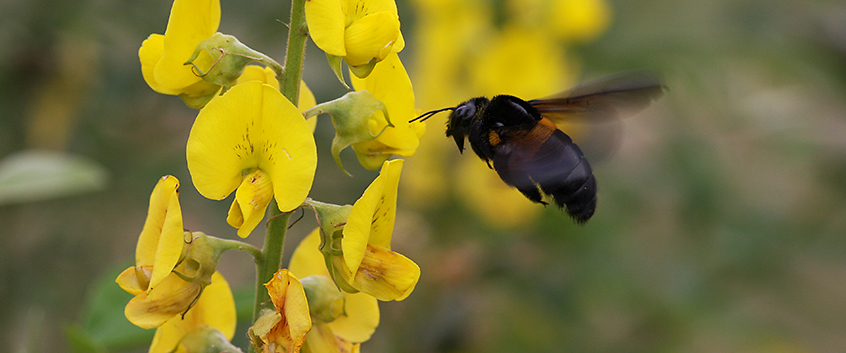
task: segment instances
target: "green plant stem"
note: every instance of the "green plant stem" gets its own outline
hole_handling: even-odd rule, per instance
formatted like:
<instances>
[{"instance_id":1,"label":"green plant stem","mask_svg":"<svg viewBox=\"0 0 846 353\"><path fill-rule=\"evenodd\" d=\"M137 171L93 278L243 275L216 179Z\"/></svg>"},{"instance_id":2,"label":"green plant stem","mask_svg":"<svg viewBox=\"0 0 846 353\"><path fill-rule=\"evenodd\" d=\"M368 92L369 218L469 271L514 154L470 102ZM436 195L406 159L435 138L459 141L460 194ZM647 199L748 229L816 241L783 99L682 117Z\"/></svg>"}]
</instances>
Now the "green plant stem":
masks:
<instances>
[{"instance_id":1,"label":"green plant stem","mask_svg":"<svg viewBox=\"0 0 846 353\"><path fill-rule=\"evenodd\" d=\"M256 260L257 275L255 299L253 317L253 323L258 319L259 313L264 307L271 307L270 298L264 284L270 281L275 273L280 268L282 251L286 234L288 220L291 213L280 213L275 202L272 202L266 237L260 258Z\"/></svg>"},{"instance_id":2,"label":"green plant stem","mask_svg":"<svg viewBox=\"0 0 846 353\"><path fill-rule=\"evenodd\" d=\"M264 284L271 280L273 275L280 267L286 232L290 213L281 213L274 198L269 208L266 239L261 253L261 257L256 259L257 275L253 318L254 323L263 307L269 307L270 298ZM284 73L280 80L280 92L288 99L296 105L298 101L303 62L305 53L305 44L308 34L308 30L305 21L304 7L306 0L293 0L291 6L291 19L288 39Z\"/></svg>"},{"instance_id":3,"label":"green plant stem","mask_svg":"<svg viewBox=\"0 0 846 353\"><path fill-rule=\"evenodd\" d=\"M283 95L296 105L298 104L300 82L302 78L303 60L304 62L306 39L308 35L308 28L305 19L305 12L304 7L306 0L293 0L291 10L290 25L285 62L285 72L280 84L280 90Z\"/></svg>"}]
</instances>

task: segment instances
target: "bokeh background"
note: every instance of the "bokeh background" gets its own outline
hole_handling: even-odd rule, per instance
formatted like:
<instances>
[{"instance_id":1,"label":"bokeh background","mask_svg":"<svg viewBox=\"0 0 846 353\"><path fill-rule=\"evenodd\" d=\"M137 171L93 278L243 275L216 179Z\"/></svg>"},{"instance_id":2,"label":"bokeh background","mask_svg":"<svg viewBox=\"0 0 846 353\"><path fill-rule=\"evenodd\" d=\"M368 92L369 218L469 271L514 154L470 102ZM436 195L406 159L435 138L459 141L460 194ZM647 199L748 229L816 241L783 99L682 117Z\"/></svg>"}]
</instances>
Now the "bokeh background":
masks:
<instances>
[{"instance_id":1,"label":"bokeh background","mask_svg":"<svg viewBox=\"0 0 846 353\"><path fill-rule=\"evenodd\" d=\"M528 99L554 94L584 80L627 69L649 69L661 74L671 91L644 113L609 124L579 124L562 127L588 150L600 188L599 209L587 226L575 226L563 212L531 203L503 185L473 154L462 156L442 132L445 115L432 118L417 155L408 159L403 173L394 249L414 259L422 269L421 281L408 300L382 304L382 322L364 352L840 352L846 350L846 6L840 1L715 0L711 1L533 0L397 1L407 46L400 55L412 77L420 110L453 106L473 96L509 93ZM145 351L153 332L135 328L123 318L122 307L130 298L112 282L117 273L133 263L135 243L145 217L149 194L158 177L170 173L183 181L181 200L186 227L222 237L237 237L224 219L230 203L205 200L192 187L185 163L184 145L196 112L174 97L155 94L142 80L136 51L145 37L165 29L171 1L3 1L0 9L0 348L10 352ZM224 2L220 30L277 59L283 58L289 5L284 1ZM349 150L342 154L352 179L342 174L328 154L333 131L329 120L321 117L316 134L320 161L311 197L333 203L353 203L377 173L360 168ZM243 319L250 316L254 268L247 254L226 253L219 268L233 286ZM304 78L321 103L345 93L327 66L324 55L309 41ZM311 213L289 231L287 253L315 226ZM246 320L241 321L235 341L245 347ZM264 232L256 231L247 241L260 244Z\"/></svg>"}]
</instances>

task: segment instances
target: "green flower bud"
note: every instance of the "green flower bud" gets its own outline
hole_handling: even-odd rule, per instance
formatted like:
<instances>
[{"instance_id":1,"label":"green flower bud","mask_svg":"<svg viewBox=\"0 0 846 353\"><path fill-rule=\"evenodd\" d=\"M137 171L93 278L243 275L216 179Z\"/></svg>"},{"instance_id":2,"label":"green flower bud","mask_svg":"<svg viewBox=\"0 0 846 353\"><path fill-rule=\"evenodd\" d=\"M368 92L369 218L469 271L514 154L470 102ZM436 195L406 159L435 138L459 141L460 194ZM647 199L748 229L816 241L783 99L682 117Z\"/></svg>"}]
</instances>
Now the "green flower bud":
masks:
<instances>
[{"instance_id":1,"label":"green flower bud","mask_svg":"<svg viewBox=\"0 0 846 353\"><path fill-rule=\"evenodd\" d=\"M339 290L331 279L325 276L317 275L312 275L300 280L303 286L309 305L309 310L313 321L325 323L331 322L345 314L344 310L345 298L342 292Z\"/></svg>"},{"instance_id":2,"label":"green flower bud","mask_svg":"<svg viewBox=\"0 0 846 353\"><path fill-rule=\"evenodd\" d=\"M344 169L339 156L341 151L352 144L362 142L370 141L381 135L387 127L392 127L387 108L383 102L377 99L366 90L348 93L338 99L320 104L304 112L306 118L325 113L332 115L332 122L336 132L332 145L332 154L337 164L346 174L351 175ZM376 126L377 119L384 119L388 124L375 134L371 129L371 125Z\"/></svg>"},{"instance_id":3,"label":"green flower bud","mask_svg":"<svg viewBox=\"0 0 846 353\"><path fill-rule=\"evenodd\" d=\"M246 65L253 62L259 62L273 69L277 76L281 76L283 72L282 66L267 56L246 46L233 36L223 34L218 32L200 43L195 49L192 55L185 65L192 65L195 72L198 76L202 77L204 81L223 87L221 94L236 84ZM194 62L202 51L206 51L214 60L211 67L204 69L197 66Z\"/></svg>"}]
</instances>

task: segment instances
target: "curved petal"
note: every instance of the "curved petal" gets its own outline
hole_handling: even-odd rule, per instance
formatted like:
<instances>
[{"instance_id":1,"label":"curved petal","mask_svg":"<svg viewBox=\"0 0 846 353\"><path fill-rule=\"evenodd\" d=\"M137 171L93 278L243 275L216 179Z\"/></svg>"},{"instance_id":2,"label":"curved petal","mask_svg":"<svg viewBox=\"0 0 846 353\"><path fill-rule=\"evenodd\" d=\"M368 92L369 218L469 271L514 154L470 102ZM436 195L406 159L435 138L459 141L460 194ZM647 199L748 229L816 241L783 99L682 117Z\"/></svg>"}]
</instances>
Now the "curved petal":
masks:
<instances>
[{"instance_id":1,"label":"curved petal","mask_svg":"<svg viewBox=\"0 0 846 353\"><path fill-rule=\"evenodd\" d=\"M126 305L124 313L128 320L137 326L148 329L159 327L172 318L186 311L197 296L201 290L201 284L186 282L173 273L162 280L160 284L149 293L136 296Z\"/></svg>"},{"instance_id":2,"label":"curved petal","mask_svg":"<svg viewBox=\"0 0 846 353\"><path fill-rule=\"evenodd\" d=\"M390 246L396 214L397 195L399 180L404 161L401 159L386 162L383 165L379 177L384 179L384 183L380 195L375 197L376 203L373 213L371 224L370 238L368 244L382 247L391 250Z\"/></svg>"},{"instance_id":3,"label":"curved petal","mask_svg":"<svg viewBox=\"0 0 846 353\"><path fill-rule=\"evenodd\" d=\"M159 34L151 34L148 38L143 41L138 53L142 71L142 76L150 87L155 91L162 94L177 95L181 92L177 89L173 89L159 84L155 79L154 69L160 60L164 50L164 36Z\"/></svg>"},{"instance_id":4,"label":"curved petal","mask_svg":"<svg viewBox=\"0 0 846 353\"><path fill-rule=\"evenodd\" d=\"M392 300L403 300L411 293L419 280L420 270L415 263L403 255L378 246L368 245L366 255L360 265L352 284L356 289L373 296L377 299L385 301Z\"/></svg>"},{"instance_id":5,"label":"curved petal","mask_svg":"<svg viewBox=\"0 0 846 353\"><path fill-rule=\"evenodd\" d=\"M232 226L238 229L238 235L243 238L247 237L261 221L270 202L273 197L273 191L271 182L269 177L259 169L245 177L241 185L237 190L235 199L230 210L227 222Z\"/></svg>"},{"instance_id":6,"label":"curved petal","mask_svg":"<svg viewBox=\"0 0 846 353\"><path fill-rule=\"evenodd\" d=\"M179 89L190 86L202 79L193 72L191 65L183 65L192 55L198 44L213 35L217 30L220 20L220 7L219 0L174 0L165 34L163 56L154 69L155 79L159 84L174 89ZM199 66L204 68L210 66L213 59L204 51L200 58L194 61Z\"/></svg>"},{"instance_id":7,"label":"curved petal","mask_svg":"<svg viewBox=\"0 0 846 353\"><path fill-rule=\"evenodd\" d=\"M165 176L159 180L151 195L147 218L140 234L136 249L136 267L152 267L152 273L146 290L152 289L168 275L176 265L182 252L183 244L183 227L181 210L178 199L179 180L172 176Z\"/></svg>"},{"instance_id":8,"label":"curved petal","mask_svg":"<svg viewBox=\"0 0 846 353\"><path fill-rule=\"evenodd\" d=\"M251 81L259 81L265 84L268 84L275 87L278 87L278 80L276 80L274 71L267 67L263 67L256 65L247 65L239 78L238 77L237 84L240 84Z\"/></svg>"},{"instance_id":9,"label":"curved petal","mask_svg":"<svg viewBox=\"0 0 846 353\"><path fill-rule=\"evenodd\" d=\"M233 295L227 282L220 273L215 272L212 277L212 283L206 287L196 304L186 314L184 318L178 316L168 321L160 327L157 330L150 348L149 352L171 352L186 333L203 324L217 328L229 339L233 339L236 326L236 313Z\"/></svg>"},{"instance_id":10,"label":"curved petal","mask_svg":"<svg viewBox=\"0 0 846 353\"><path fill-rule=\"evenodd\" d=\"M116 278L115 282L123 289L129 293L133 295L138 295L144 293L146 290L146 286L142 286L136 274L136 267L130 267L125 270Z\"/></svg>"},{"instance_id":11,"label":"curved petal","mask_svg":"<svg viewBox=\"0 0 846 353\"><path fill-rule=\"evenodd\" d=\"M392 46L396 43L400 30L400 24L396 14L392 14L387 12L378 12L366 16L352 23L344 32L344 43L347 54L343 58L349 65L357 66L366 64L375 58L377 61L381 61L391 53Z\"/></svg>"},{"instance_id":12,"label":"curved petal","mask_svg":"<svg viewBox=\"0 0 846 353\"><path fill-rule=\"evenodd\" d=\"M342 0L312 0L306 2L305 7L306 21L309 28L309 35L317 46L327 54L338 56L346 56L346 50L344 44L344 29L346 25L346 17L342 8Z\"/></svg>"}]
</instances>

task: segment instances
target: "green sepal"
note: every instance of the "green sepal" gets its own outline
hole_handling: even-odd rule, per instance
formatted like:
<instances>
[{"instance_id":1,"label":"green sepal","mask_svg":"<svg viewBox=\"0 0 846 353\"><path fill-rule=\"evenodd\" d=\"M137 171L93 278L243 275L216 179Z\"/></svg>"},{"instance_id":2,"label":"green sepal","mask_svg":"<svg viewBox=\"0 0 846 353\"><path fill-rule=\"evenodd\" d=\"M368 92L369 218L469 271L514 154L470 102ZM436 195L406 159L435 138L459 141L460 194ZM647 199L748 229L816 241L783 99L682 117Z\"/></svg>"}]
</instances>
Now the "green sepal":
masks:
<instances>
[{"instance_id":1,"label":"green sepal","mask_svg":"<svg viewBox=\"0 0 846 353\"><path fill-rule=\"evenodd\" d=\"M377 59L373 58L367 64L356 66L349 66L350 72L354 74L357 78L366 78L372 71L377 63Z\"/></svg>"},{"instance_id":2,"label":"green sepal","mask_svg":"<svg viewBox=\"0 0 846 353\"><path fill-rule=\"evenodd\" d=\"M342 67L343 57L332 55L327 53L327 58L329 65L331 69L335 74L337 79L349 90L351 89L349 85L345 82L343 75Z\"/></svg>"}]
</instances>

